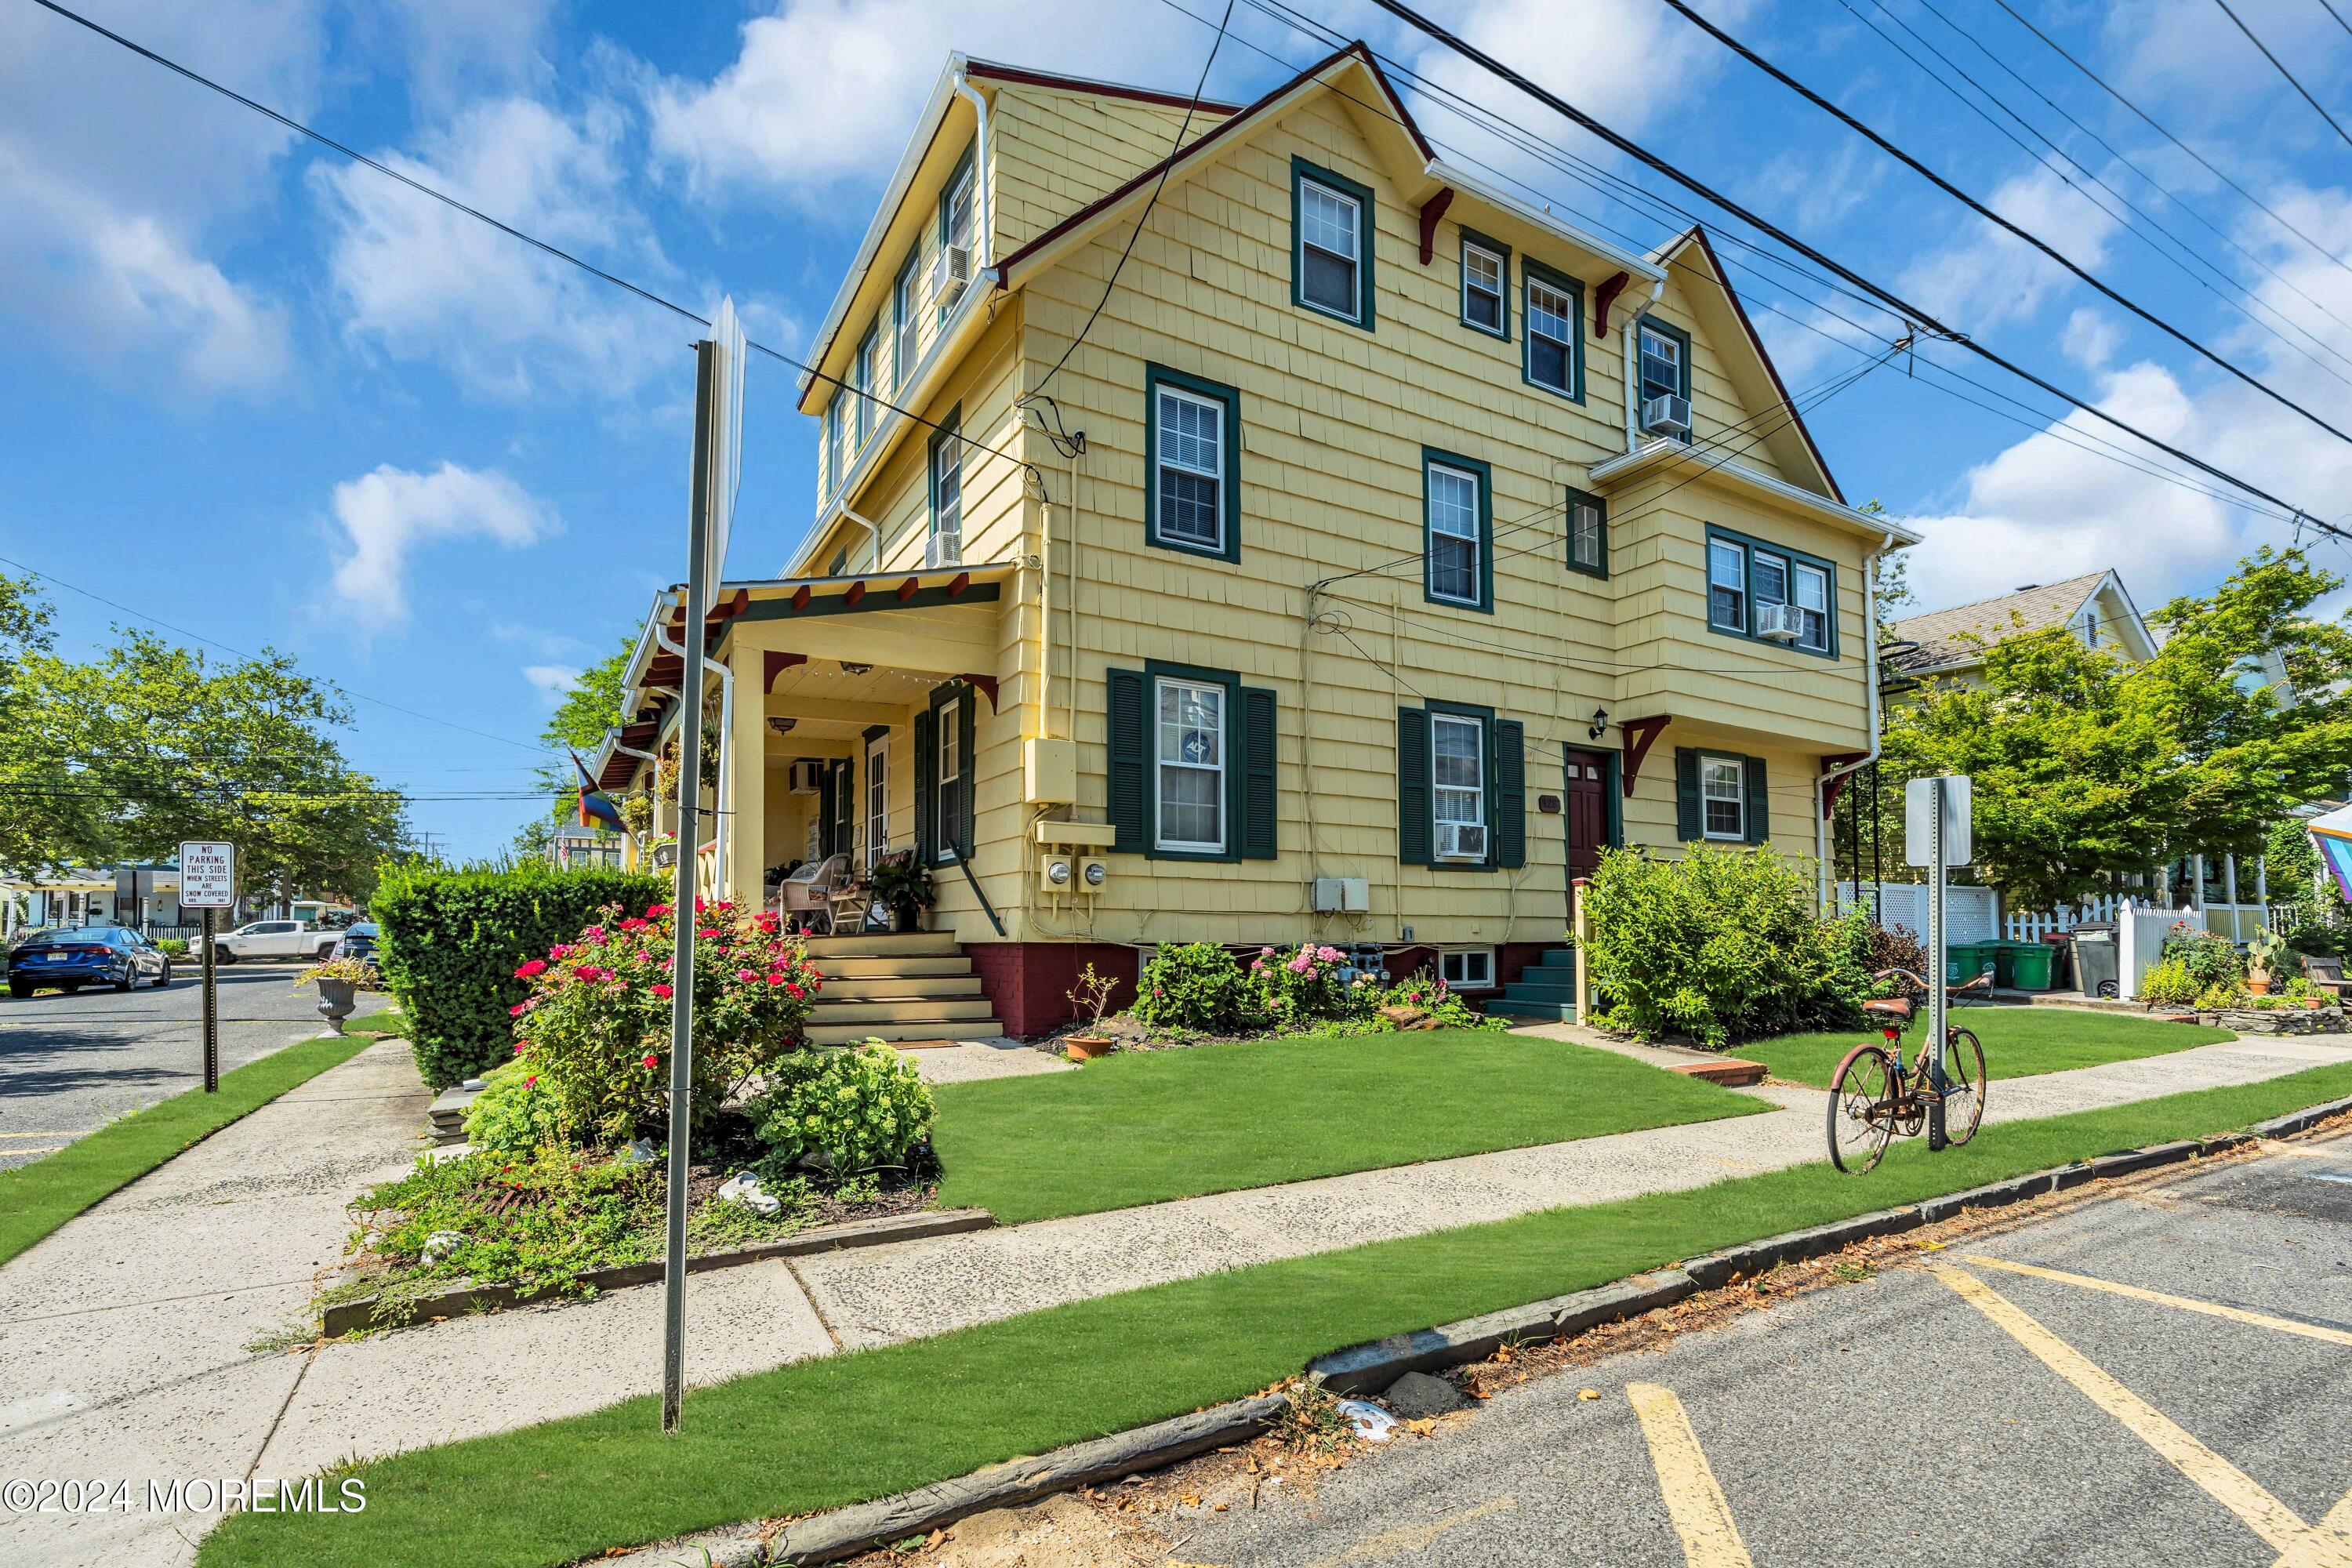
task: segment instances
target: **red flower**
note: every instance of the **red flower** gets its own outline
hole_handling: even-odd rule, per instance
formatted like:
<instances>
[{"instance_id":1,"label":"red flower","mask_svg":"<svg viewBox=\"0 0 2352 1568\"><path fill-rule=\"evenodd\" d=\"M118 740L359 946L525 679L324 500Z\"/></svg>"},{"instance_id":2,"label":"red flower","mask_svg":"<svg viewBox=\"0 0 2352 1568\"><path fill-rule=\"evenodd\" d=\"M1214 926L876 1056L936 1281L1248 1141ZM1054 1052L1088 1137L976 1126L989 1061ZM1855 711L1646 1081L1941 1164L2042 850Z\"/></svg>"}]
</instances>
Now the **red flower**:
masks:
<instances>
[{"instance_id":1,"label":"red flower","mask_svg":"<svg viewBox=\"0 0 2352 1568\"><path fill-rule=\"evenodd\" d=\"M526 1039L519 1039L514 1046L514 1053L518 1055L522 1054L527 1048L530 1042Z\"/></svg>"},{"instance_id":2,"label":"red flower","mask_svg":"<svg viewBox=\"0 0 2352 1568\"><path fill-rule=\"evenodd\" d=\"M641 919L631 918L625 919L619 922L620 929L625 931L636 931L646 929L648 922Z\"/></svg>"},{"instance_id":3,"label":"red flower","mask_svg":"<svg viewBox=\"0 0 2352 1568\"><path fill-rule=\"evenodd\" d=\"M525 1081L527 1089L534 1088L539 1080L537 1075L528 1075Z\"/></svg>"},{"instance_id":4,"label":"red flower","mask_svg":"<svg viewBox=\"0 0 2352 1568\"><path fill-rule=\"evenodd\" d=\"M657 1058L656 1054L648 1053L643 1058L643 1064L646 1068L652 1069L657 1066Z\"/></svg>"},{"instance_id":5,"label":"red flower","mask_svg":"<svg viewBox=\"0 0 2352 1568\"><path fill-rule=\"evenodd\" d=\"M805 994L804 990L797 984L787 984L785 988L789 995L797 1000L804 997Z\"/></svg>"},{"instance_id":6,"label":"red flower","mask_svg":"<svg viewBox=\"0 0 2352 1568\"><path fill-rule=\"evenodd\" d=\"M530 1002L518 1003L509 1008L509 1016L519 1016L530 1010Z\"/></svg>"},{"instance_id":7,"label":"red flower","mask_svg":"<svg viewBox=\"0 0 2352 1568\"><path fill-rule=\"evenodd\" d=\"M735 977L739 982L751 983L757 981L760 977L756 971L747 968L737 970Z\"/></svg>"},{"instance_id":8,"label":"red flower","mask_svg":"<svg viewBox=\"0 0 2352 1568\"><path fill-rule=\"evenodd\" d=\"M647 906L646 916L647 921L657 920L670 913L670 906L658 903Z\"/></svg>"},{"instance_id":9,"label":"red flower","mask_svg":"<svg viewBox=\"0 0 2352 1568\"><path fill-rule=\"evenodd\" d=\"M667 1000L673 996L675 989L667 984L656 982L650 988L653 994L658 998Z\"/></svg>"},{"instance_id":10,"label":"red flower","mask_svg":"<svg viewBox=\"0 0 2352 1568\"><path fill-rule=\"evenodd\" d=\"M543 972L550 966L544 960L532 959L520 965L515 973L515 978L530 979Z\"/></svg>"},{"instance_id":11,"label":"red flower","mask_svg":"<svg viewBox=\"0 0 2352 1568\"><path fill-rule=\"evenodd\" d=\"M714 929L699 929L697 932L698 939L709 941L716 939L719 933Z\"/></svg>"}]
</instances>

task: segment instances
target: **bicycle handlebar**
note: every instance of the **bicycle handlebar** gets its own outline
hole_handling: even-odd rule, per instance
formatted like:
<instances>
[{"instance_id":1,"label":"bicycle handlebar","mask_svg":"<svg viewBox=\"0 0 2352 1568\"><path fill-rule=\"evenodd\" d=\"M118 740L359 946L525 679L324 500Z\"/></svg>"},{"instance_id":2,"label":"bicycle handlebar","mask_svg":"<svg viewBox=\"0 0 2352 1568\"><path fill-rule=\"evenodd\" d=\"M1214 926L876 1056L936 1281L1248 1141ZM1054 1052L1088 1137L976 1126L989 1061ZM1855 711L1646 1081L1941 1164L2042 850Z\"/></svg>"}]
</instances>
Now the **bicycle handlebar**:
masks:
<instances>
[{"instance_id":1,"label":"bicycle handlebar","mask_svg":"<svg viewBox=\"0 0 2352 1568\"><path fill-rule=\"evenodd\" d=\"M1874 973L1873 979L1882 981L1896 977L1906 980L1915 987L1923 992L1928 990L1928 984L1924 977L1915 972L1898 966ZM1982 973L1962 984L1948 987L1949 993L1991 988L1992 977Z\"/></svg>"}]
</instances>

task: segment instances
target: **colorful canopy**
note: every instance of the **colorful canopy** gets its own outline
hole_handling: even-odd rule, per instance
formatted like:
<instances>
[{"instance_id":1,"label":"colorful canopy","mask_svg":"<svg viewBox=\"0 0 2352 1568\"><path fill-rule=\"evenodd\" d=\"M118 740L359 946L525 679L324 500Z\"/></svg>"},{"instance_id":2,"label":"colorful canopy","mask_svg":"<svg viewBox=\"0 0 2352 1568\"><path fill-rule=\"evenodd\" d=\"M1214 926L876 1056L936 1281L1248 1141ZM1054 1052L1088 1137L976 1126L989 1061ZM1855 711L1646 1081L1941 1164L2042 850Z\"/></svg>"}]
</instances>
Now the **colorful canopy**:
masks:
<instances>
[{"instance_id":1,"label":"colorful canopy","mask_svg":"<svg viewBox=\"0 0 2352 1568\"><path fill-rule=\"evenodd\" d=\"M2306 826L2324 863L2335 879L2339 894L2352 901L2352 806L2347 806L2311 820Z\"/></svg>"}]
</instances>

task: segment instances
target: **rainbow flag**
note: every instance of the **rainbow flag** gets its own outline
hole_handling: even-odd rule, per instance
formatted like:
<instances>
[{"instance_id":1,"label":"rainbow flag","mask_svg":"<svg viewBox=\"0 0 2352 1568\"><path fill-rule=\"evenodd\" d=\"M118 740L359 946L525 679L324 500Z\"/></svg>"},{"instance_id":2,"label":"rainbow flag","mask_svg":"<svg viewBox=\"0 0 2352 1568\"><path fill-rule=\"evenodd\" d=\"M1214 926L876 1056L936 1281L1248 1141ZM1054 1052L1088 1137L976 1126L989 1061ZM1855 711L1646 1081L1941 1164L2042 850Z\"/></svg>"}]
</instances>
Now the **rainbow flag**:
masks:
<instances>
[{"instance_id":1,"label":"rainbow flag","mask_svg":"<svg viewBox=\"0 0 2352 1568\"><path fill-rule=\"evenodd\" d=\"M2352 805L2310 820L2306 826L2323 862L2334 879L2338 890L2347 900L2352 900Z\"/></svg>"},{"instance_id":2,"label":"rainbow flag","mask_svg":"<svg viewBox=\"0 0 2352 1568\"><path fill-rule=\"evenodd\" d=\"M578 790L578 822L583 828L599 823L617 833L625 834L627 830L615 804L602 792L575 752L571 754L580 776Z\"/></svg>"}]
</instances>

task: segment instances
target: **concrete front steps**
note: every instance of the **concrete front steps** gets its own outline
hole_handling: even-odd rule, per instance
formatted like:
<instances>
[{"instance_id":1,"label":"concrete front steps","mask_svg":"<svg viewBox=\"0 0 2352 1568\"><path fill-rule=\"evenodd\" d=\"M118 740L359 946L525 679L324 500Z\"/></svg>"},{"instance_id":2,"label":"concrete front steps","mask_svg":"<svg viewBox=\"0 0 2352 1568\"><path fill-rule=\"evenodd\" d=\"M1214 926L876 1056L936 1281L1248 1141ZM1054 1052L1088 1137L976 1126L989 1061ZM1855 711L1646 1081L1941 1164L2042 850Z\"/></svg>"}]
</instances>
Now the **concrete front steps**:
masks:
<instances>
[{"instance_id":1,"label":"concrete front steps","mask_svg":"<svg viewBox=\"0 0 2352 1568\"><path fill-rule=\"evenodd\" d=\"M1525 966L1518 979L1507 985L1499 994L1487 1002L1485 1009L1489 1015L1570 1022L1575 1020L1576 984L1575 954L1571 948L1549 949L1537 963Z\"/></svg>"},{"instance_id":2,"label":"concrete front steps","mask_svg":"<svg viewBox=\"0 0 2352 1568\"><path fill-rule=\"evenodd\" d=\"M942 931L811 938L807 943L808 955L824 978L807 1031L811 1044L841 1046L876 1037L896 1043L990 1039L1004 1033L983 994L982 984L952 935Z\"/></svg>"}]
</instances>

